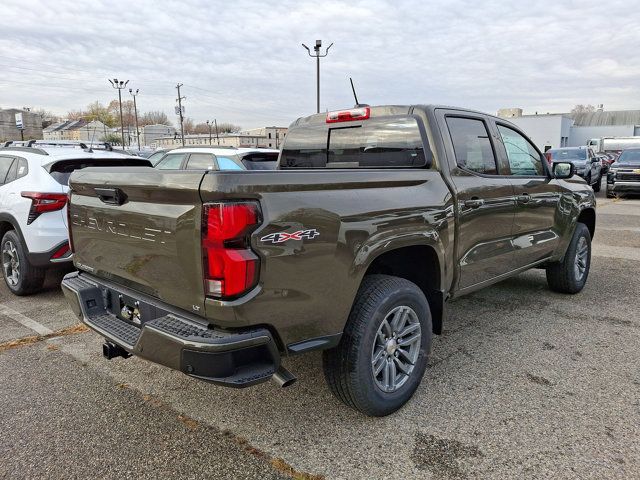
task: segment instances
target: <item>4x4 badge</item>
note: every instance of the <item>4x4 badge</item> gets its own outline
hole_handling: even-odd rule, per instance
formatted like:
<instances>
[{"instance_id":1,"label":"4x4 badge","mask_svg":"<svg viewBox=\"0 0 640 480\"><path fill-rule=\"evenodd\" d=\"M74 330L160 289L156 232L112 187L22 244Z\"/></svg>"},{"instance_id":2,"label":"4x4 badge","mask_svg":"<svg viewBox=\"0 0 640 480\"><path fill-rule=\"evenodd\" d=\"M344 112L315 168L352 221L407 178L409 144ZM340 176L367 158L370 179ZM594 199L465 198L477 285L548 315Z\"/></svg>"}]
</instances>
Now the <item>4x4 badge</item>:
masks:
<instances>
[{"instance_id":1,"label":"4x4 badge","mask_svg":"<svg viewBox=\"0 0 640 480\"><path fill-rule=\"evenodd\" d=\"M308 229L306 230L301 230L291 233L283 232L273 233L265 236L260 239L262 242L273 243L281 243L290 240L294 240L313 239L321 234L315 229Z\"/></svg>"}]
</instances>

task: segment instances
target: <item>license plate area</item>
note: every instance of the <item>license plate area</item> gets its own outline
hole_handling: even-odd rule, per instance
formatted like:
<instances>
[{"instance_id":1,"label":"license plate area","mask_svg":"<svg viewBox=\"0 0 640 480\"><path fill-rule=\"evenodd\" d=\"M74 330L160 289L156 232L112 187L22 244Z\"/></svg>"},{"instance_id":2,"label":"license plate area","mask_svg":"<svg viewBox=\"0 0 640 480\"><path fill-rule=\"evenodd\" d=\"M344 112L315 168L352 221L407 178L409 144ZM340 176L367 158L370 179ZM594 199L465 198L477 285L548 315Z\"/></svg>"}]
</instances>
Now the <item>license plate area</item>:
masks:
<instances>
[{"instance_id":1,"label":"license plate area","mask_svg":"<svg viewBox=\"0 0 640 480\"><path fill-rule=\"evenodd\" d=\"M165 315L168 313L162 309L156 307L137 298L112 289L107 289L108 307L110 313L127 322L133 325L140 326L149 321Z\"/></svg>"}]
</instances>

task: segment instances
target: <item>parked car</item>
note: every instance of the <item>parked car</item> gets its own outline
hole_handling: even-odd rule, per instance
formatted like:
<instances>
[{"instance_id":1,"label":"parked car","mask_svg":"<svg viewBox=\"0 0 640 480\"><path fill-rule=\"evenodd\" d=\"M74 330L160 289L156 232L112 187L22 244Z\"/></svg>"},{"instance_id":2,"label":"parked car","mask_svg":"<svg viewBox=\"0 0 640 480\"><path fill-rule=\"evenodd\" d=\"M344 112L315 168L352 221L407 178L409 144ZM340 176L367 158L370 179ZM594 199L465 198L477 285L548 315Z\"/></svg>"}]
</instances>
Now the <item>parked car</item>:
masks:
<instances>
[{"instance_id":1,"label":"parked car","mask_svg":"<svg viewBox=\"0 0 640 480\"><path fill-rule=\"evenodd\" d=\"M164 170L180 169L185 170L201 169L216 170L271 170L276 169L279 152L278 150L241 148L218 146L189 146L174 149L167 153L156 163L155 167Z\"/></svg>"},{"instance_id":2,"label":"parked car","mask_svg":"<svg viewBox=\"0 0 640 480\"><path fill-rule=\"evenodd\" d=\"M544 267L551 290L573 294L582 290L589 274L591 245L596 220L594 191L574 176L575 165L558 161L551 169L542 154L519 128L504 119L465 109L417 105L365 107L300 118L290 126L277 171L216 171L211 168L212 152L188 172L155 168L151 176L143 168L93 169L74 173L70 183L70 229L77 271L66 276L61 286L73 312L106 339L102 352L108 358L135 355L219 385L241 388L272 379L284 387L296 378L281 365L282 357L323 349L323 366L330 389L344 403L368 415L384 416L400 408L413 395L425 371L433 334L442 333L448 301L536 267ZM194 149L168 153L175 168L189 164Z\"/></svg>"},{"instance_id":3,"label":"parked car","mask_svg":"<svg viewBox=\"0 0 640 480\"><path fill-rule=\"evenodd\" d=\"M69 177L74 170L92 166L150 165L146 160L131 158L115 152L91 150L75 144L49 142L35 143L27 142L15 145L11 143L0 149L0 252L4 279L10 291L17 295L31 294L41 288L47 269L63 265L71 265L71 252L69 248L66 209Z\"/></svg>"},{"instance_id":4,"label":"parked car","mask_svg":"<svg viewBox=\"0 0 640 480\"><path fill-rule=\"evenodd\" d=\"M156 150L150 155L147 158L152 164L154 166L160 161L165 154L171 150L172 149L160 149Z\"/></svg>"},{"instance_id":5,"label":"parked car","mask_svg":"<svg viewBox=\"0 0 640 480\"><path fill-rule=\"evenodd\" d=\"M571 162L575 167L576 173L585 180L588 184L592 186L595 192L600 191L602 178L603 174L601 161L591 148L583 147L565 147L561 148L551 149L546 152L547 158L550 158L552 162Z\"/></svg>"},{"instance_id":6,"label":"parked car","mask_svg":"<svg viewBox=\"0 0 640 480\"><path fill-rule=\"evenodd\" d=\"M629 148L622 152L615 163L611 165L610 170L607 176L606 196L611 199L621 193L640 193L640 148Z\"/></svg>"}]
</instances>

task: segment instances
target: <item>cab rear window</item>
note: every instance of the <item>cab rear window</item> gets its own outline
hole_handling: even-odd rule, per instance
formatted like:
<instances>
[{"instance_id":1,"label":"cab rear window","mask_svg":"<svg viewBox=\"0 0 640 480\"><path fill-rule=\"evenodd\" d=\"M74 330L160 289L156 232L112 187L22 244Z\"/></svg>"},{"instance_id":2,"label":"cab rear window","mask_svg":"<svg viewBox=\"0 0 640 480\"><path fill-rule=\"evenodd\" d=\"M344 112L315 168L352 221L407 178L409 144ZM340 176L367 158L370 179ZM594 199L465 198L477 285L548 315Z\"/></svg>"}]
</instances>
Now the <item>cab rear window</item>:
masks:
<instances>
[{"instance_id":1,"label":"cab rear window","mask_svg":"<svg viewBox=\"0 0 640 480\"><path fill-rule=\"evenodd\" d=\"M416 118L411 117L370 120L351 125L345 122L334 126L306 126L292 129L287 136L283 148L279 168L384 168L421 167L427 164L422 137Z\"/></svg>"}]
</instances>

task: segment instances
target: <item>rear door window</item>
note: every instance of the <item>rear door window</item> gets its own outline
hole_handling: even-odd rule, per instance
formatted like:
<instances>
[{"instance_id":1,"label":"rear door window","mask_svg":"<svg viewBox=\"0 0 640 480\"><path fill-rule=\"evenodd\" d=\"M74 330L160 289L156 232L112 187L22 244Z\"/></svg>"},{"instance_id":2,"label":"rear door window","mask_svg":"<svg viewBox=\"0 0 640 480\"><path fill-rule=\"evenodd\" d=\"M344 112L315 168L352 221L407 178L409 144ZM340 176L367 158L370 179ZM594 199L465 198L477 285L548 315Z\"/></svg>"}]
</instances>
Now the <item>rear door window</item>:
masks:
<instances>
[{"instance_id":1,"label":"rear door window","mask_svg":"<svg viewBox=\"0 0 640 480\"><path fill-rule=\"evenodd\" d=\"M213 170L215 167L213 154L199 153L192 153L189 157L186 168L189 170Z\"/></svg>"},{"instance_id":2,"label":"rear door window","mask_svg":"<svg viewBox=\"0 0 640 480\"><path fill-rule=\"evenodd\" d=\"M184 160L187 154L183 153L169 153L157 164L155 168L162 169L180 169Z\"/></svg>"},{"instance_id":3,"label":"rear door window","mask_svg":"<svg viewBox=\"0 0 640 480\"><path fill-rule=\"evenodd\" d=\"M287 135L283 149L280 164L281 168L382 168L405 167L423 167L426 163L422 136L416 119L412 117L400 117L366 121L356 125L342 124L332 127L323 126L301 127L293 130Z\"/></svg>"},{"instance_id":4,"label":"rear door window","mask_svg":"<svg viewBox=\"0 0 640 480\"><path fill-rule=\"evenodd\" d=\"M478 173L483 174L495 175L498 173L495 154L491 143L486 125L482 120L460 117L447 117L446 121L453 145L457 165L462 168Z\"/></svg>"}]
</instances>

